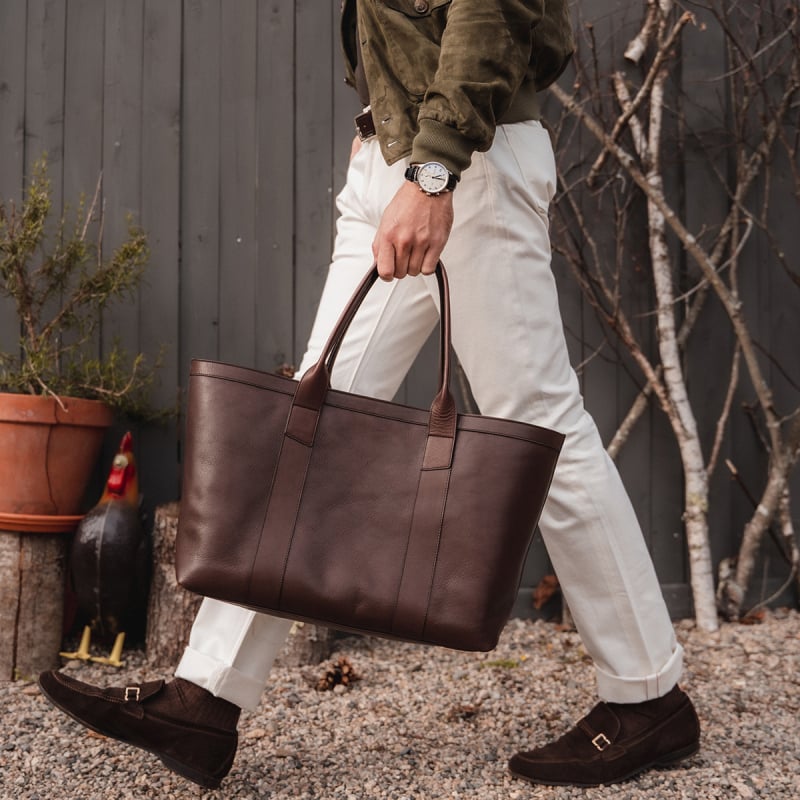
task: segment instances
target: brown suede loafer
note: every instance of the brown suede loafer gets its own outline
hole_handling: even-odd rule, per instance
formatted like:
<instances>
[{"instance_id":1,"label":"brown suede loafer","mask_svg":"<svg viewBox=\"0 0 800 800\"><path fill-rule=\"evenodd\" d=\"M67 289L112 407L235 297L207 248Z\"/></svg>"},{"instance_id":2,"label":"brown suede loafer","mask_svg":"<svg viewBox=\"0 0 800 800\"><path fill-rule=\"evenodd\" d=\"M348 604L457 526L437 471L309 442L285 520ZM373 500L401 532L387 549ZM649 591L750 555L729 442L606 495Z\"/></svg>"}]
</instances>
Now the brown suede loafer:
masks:
<instances>
[{"instance_id":1,"label":"brown suede loafer","mask_svg":"<svg viewBox=\"0 0 800 800\"><path fill-rule=\"evenodd\" d=\"M699 748L700 725L695 710L688 696L677 686L663 697L637 704L600 703L572 729L552 743L528 752L517 753L508 763L512 774L536 784L559 785L595 786L623 781L649 768L670 765L695 753Z\"/></svg>"},{"instance_id":2,"label":"brown suede loafer","mask_svg":"<svg viewBox=\"0 0 800 800\"><path fill-rule=\"evenodd\" d=\"M119 688L100 689L73 679L61 672L51 671L40 674L39 685L46 698L58 708L93 731L135 746L157 755L169 769L206 788L217 788L231 768L237 747L237 727L239 708L195 685L179 679L166 683L162 680Z\"/></svg>"}]
</instances>

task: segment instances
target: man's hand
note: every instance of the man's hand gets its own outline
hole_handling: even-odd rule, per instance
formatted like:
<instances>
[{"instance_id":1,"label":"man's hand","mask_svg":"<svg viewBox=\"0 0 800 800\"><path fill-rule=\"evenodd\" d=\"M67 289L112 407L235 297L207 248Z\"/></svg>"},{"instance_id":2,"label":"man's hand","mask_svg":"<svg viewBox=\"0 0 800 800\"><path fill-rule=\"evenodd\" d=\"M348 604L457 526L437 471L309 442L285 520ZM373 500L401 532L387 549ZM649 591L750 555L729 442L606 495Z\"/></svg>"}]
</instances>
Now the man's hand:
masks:
<instances>
[{"instance_id":1,"label":"man's hand","mask_svg":"<svg viewBox=\"0 0 800 800\"><path fill-rule=\"evenodd\" d=\"M437 263L449 237L453 222L453 193L447 192L437 196L428 196L414 184L406 180L384 211L372 248L380 277L385 280L420 274L433 274Z\"/></svg>"}]
</instances>

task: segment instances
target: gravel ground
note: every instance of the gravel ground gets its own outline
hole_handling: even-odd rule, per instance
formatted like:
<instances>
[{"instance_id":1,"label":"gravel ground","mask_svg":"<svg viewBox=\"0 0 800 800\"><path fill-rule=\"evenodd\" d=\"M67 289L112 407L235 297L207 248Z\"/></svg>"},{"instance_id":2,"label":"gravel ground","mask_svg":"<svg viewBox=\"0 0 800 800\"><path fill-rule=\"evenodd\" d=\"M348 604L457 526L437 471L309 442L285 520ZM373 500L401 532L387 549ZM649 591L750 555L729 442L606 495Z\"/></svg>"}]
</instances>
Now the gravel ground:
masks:
<instances>
[{"instance_id":1,"label":"gravel ground","mask_svg":"<svg viewBox=\"0 0 800 800\"><path fill-rule=\"evenodd\" d=\"M687 669L682 683L695 701L703 726L702 751L675 769L651 772L618 786L589 789L535 787L508 775L505 762L515 749L539 745L565 730L594 703L591 666L576 634L542 622L510 621L496 650L487 654L468 654L364 638L340 639L334 658L346 657L361 678L348 688L317 692L314 686L326 666L274 670L259 711L242 714L238 758L220 790L210 793L168 772L151 756L88 732L49 706L31 682L0 683L3 731L0 741L0 797L4 800L52 800L108 798L206 798L322 800L390 800L568 798L648 798L761 798L796 800L800 795L800 613L781 609L767 614L760 625L724 625L718 635L702 634L686 621L675 626L687 653ZM107 667L72 664L66 668L80 679L105 686L170 675L145 663L142 653L131 653L121 673Z\"/></svg>"}]
</instances>

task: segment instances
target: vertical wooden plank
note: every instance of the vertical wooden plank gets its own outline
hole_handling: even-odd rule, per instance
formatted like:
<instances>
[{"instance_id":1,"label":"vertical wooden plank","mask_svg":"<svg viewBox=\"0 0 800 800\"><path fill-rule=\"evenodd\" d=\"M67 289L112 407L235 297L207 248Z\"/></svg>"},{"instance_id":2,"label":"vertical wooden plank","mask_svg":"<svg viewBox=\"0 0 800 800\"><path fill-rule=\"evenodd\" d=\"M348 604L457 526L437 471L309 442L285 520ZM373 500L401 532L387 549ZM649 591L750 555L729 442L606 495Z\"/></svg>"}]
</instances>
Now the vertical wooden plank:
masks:
<instances>
[{"instance_id":1,"label":"vertical wooden plank","mask_svg":"<svg viewBox=\"0 0 800 800\"><path fill-rule=\"evenodd\" d=\"M320 14L318 0L296 0L296 90L295 111L296 117L295 206L295 356L298 360L304 351L330 260L332 215L330 206L332 150L331 132L333 119L330 63L332 59L331 14Z\"/></svg>"},{"instance_id":2,"label":"vertical wooden plank","mask_svg":"<svg viewBox=\"0 0 800 800\"><path fill-rule=\"evenodd\" d=\"M653 318L647 314L655 305L653 283L647 263L643 263L640 249L647 240L647 224L645 203L634 204L631 210L633 218L627 233L631 247L623 256L624 260L620 265L621 287L625 312L636 337L653 362L658 363L660 358L653 331ZM655 542L652 527L652 473L655 468L652 446L651 429L654 414L662 414L653 403L647 413L643 415L617 458L617 465L627 492L633 505L647 545L651 552ZM614 347L618 360L615 370L616 386L614 434L635 400L645 379L622 343L616 342ZM607 444L610 438L603 438Z\"/></svg>"},{"instance_id":3,"label":"vertical wooden plank","mask_svg":"<svg viewBox=\"0 0 800 800\"><path fill-rule=\"evenodd\" d=\"M141 160L142 126L141 114L142 78L143 0L109 0L105 4L102 170L103 234L103 256L106 260L125 239L130 225L141 226ZM132 357L139 352L139 321L140 299L137 291L134 296L116 303L103 313L100 357L105 356L115 344ZM125 429L132 429L135 441L139 439L139 427L119 418L106 437L97 475L104 479Z\"/></svg>"},{"instance_id":4,"label":"vertical wooden plank","mask_svg":"<svg viewBox=\"0 0 800 800\"><path fill-rule=\"evenodd\" d=\"M650 517L647 524L650 551L661 583L675 586L684 585L688 592L690 578L684 525L682 517L684 502L684 478L675 436L663 411L653 401L649 415L648 429L650 448L648 466L648 483L651 496Z\"/></svg>"},{"instance_id":5,"label":"vertical wooden plank","mask_svg":"<svg viewBox=\"0 0 800 800\"><path fill-rule=\"evenodd\" d=\"M782 137L769 166L769 179L759 191L759 197L766 195L767 228L775 244L771 246L765 233L758 231L751 254L746 254L743 261L758 279L758 287L747 315L752 327L754 337L769 355L761 358L761 365L773 393L774 406L780 415L787 417L800 406L800 359L797 354L797 343L800 338L800 287L790 279L774 252L776 243L796 277L800 254L800 242L797 233L798 204L800 200L796 178L800 159L789 149L796 146L797 109L784 124L784 130L792 130L792 137ZM753 579L755 600L761 600L786 580L790 569L771 537L767 537L762 550L764 557L764 574L773 576L774 585L766 588L758 578ZM783 32L786 24L785 10L779 5L761 4L764 21L759 43L753 43L755 49L766 42L772 42ZM788 75L792 61L793 44L784 39L770 59L772 64L782 62L784 75ZM794 469L790 485L793 490L794 518L797 519L797 492L800 485L800 470ZM773 105L782 90L773 85ZM799 599L795 589L787 595L795 601ZM759 485L754 489L759 495L763 487ZM781 525L776 521L774 527L777 531ZM766 63L760 67L766 71ZM782 601L787 602L785 592Z\"/></svg>"},{"instance_id":6,"label":"vertical wooden plank","mask_svg":"<svg viewBox=\"0 0 800 800\"><path fill-rule=\"evenodd\" d=\"M776 407L783 413L788 413L800 403L797 386L800 382L800 360L797 353L797 343L800 339L800 288L790 278L772 253L765 253L770 268L764 271L764 279L768 281L767 292L764 305L761 311L766 328L766 345L777 361L770 364L770 381L775 390ZM800 263L800 238L796 233L797 221L798 199L795 193L797 189L792 180L792 171L785 152L781 152L775 160L771 183L772 192L768 208L768 227L780 243L787 263L798 273L796 265Z\"/></svg>"},{"instance_id":7,"label":"vertical wooden plank","mask_svg":"<svg viewBox=\"0 0 800 800\"><path fill-rule=\"evenodd\" d=\"M354 118L362 109L357 95L353 88L344 83L345 72L341 42L341 15L339 4L334 3L329 5L332 14L331 35L331 65L333 108L333 163L333 173L332 212L336 218L335 198L344 186L354 132Z\"/></svg>"},{"instance_id":8,"label":"vertical wooden plank","mask_svg":"<svg viewBox=\"0 0 800 800\"><path fill-rule=\"evenodd\" d=\"M439 351L439 330L438 325L425 342L412 365L405 380L398 390L397 401L413 407L424 408L429 408L437 390ZM457 388L454 383L451 387L455 393Z\"/></svg>"},{"instance_id":9,"label":"vertical wooden plank","mask_svg":"<svg viewBox=\"0 0 800 800\"><path fill-rule=\"evenodd\" d=\"M93 0L69 0L66 30L64 124L64 203L74 206L82 194L91 202L97 182L101 178L103 146L104 45L105 33L105 4L99 5Z\"/></svg>"},{"instance_id":10,"label":"vertical wooden plank","mask_svg":"<svg viewBox=\"0 0 800 800\"><path fill-rule=\"evenodd\" d=\"M571 326L580 328L582 337L581 361L581 386L587 408L594 418L603 442L608 443L616 430L620 412L617 395L617 367L614 363L619 354L618 344L605 330L598 320L596 313L589 303L583 301L580 322L571 321ZM580 52L587 69L592 70L592 56L589 50L591 40L586 31L585 24L591 20L593 39L601 45L598 55L599 67L603 75L608 74L619 62L626 42L637 21L636 15L622 9L617 5L610 11L605 0L592 0L573 10L575 27L580 41ZM604 266L610 274L617 266L614 225L608 224L604 226L594 226L591 231L606 262ZM586 192L584 196L582 209L585 219L612 219L610 207L606 202L598 206L598 200ZM588 164L597 150L597 143L583 130L578 130L573 142ZM634 12L640 11L640 6L635 3Z\"/></svg>"},{"instance_id":11,"label":"vertical wooden plank","mask_svg":"<svg viewBox=\"0 0 800 800\"><path fill-rule=\"evenodd\" d=\"M26 64L25 135L24 165L26 174L30 174L32 164L46 153L48 160L54 212L58 213L62 205L62 182L61 178L63 143L64 85L64 63L66 0L28 0Z\"/></svg>"},{"instance_id":12,"label":"vertical wooden plank","mask_svg":"<svg viewBox=\"0 0 800 800\"><path fill-rule=\"evenodd\" d=\"M796 344L800 335L800 293L778 262L766 236L759 230L744 247L739 268L739 293L751 335L763 352L759 360L762 373L773 394L774 407L779 415L788 415L798 407L800 400L797 384L800 379L800 365ZM748 375L741 384L741 401L735 417L733 459L739 470L739 478L756 500L761 498L769 465L764 443L767 437L755 393ZM786 163L786 155L778 146L766 174L758 180L753 195L768 204L768 223L771 236L779 243L789 264L796 264L799 251L796 234L797 206L791 166ZM743 610L747 610L770 595L787 579L790 567L772 536L764 535ZM732 483L732 506L738 522L732 550L735 554L740 543L743 524L754 514L753 505L738 483ZM745 406L754 406L760 434L756 434L749 414L745 413ZM792 489L799 485L796 468ZM776 519L771 528L777 532L781 527ZM794 493L794 515L796 519L797 497Z\"/></svg>"},{"instance_id":13,"label":"vertical wooden plank","mask_svg":"<svg viewBox=\"0 0 800 800\"><path fill-rule=\"evenodd\" d=\"M18 43L7 43L13 53L22 47L25 57L23 145L17 168L24 173L26 181L30 178L34 163L46 155L52 200L52 214L46 228L46 236L51 236L57 230L62 204L63 94L65 20L65 0L30 0L27 5L24 33ZM4 304L0 309L9 311L8 316L0 329L12 345L17 329L16 317L10 304ZM20 118L13 113L12 120ZM14 25L14 18L7 20ZM16 33L23 33L15 26ZM10 99L14 100L13 90Z\"/></svg>"},{"instance_id":14,"label":"vertical wooden plank","mask_svg":"<svg viewBox=\"0 0 800 800\"><path fill-rule=\"evenodd\" d=\"M180 375L188 375L189 362L193 357L214 358L219 356L218 317L219 238L220 52L219 32L221 11L220 0L190 0L184 4L184 25L181 178L181 214L182 248L180 286Z\"/></svg>"},{"instance_id":15,"label":"vertical wooden plank","mask_svg":"<svg viewBox=\"0 0 800 800\"><path fill-rule=\"evenodd\" d=\"M145 0L141 116L142 120L141 169L141 222L147 232L150 248L150 260L145 280L140 290L139 348L153 360L164 347L163 362L153 394L153 401L161 407L175 406L181 380L178 362L179 328L180 141L182 12L180 0ZM141 488L150 508L178 497L179 483L177 456L177 423L173 422L166 426L144 426L140 431L139 451L142 468L140 472Z\"/></svg>"},{"instance_id":16,"label":"vertical wooden plank","mask_svg":"<svg viewBox=\"0 0 800 800\"><path fill-rule=\"evenodd\" d=\"M255 204L256 168L256 67L257 17L255 0L233 4L223 3L221 8L220 111L222 122L220 134L220 209L219 350L221 359L252 365L255 360L255 312L254 308L256 256Z\"/></svg>"},{"instance_id":17,"label":"vertical wooden plank","mask_svg":"<svg viewBox=\"0 0 800 800\"><path fill-rule=\"evenodd\" d=\"M63 204L62 161L63 145L65 13L66 0L29 0L27 22L25 119L25 130L23 163L26 180L30 180L35 162L47 156L47 175L50 185L52 208L51 215L46 227L46 237L52 237L57 230ZM54 313L57 302L51 301L48 306Z\"/></svg>"},{"instance_id":18,"label":"vertical wooden plank","mask_svg":"<svg viewBox=\"0 0 800 800\"><path fill-rule=\"evenodd\" d=\"M255 290L255 363L259 369L272 370L284 363L296 363L294 341L294 231L295 217L294 174L295 147L294 92L294 59L295 25L293 8L279 0L260 0L258 11L257 119L258 123L257 209L258 259Z\"/></svg>"},{"instance_id":19,"label":"vertical wooden plank","mask_svg":"<svg viewBox=\"0 0 800 800\"><path fill-rule=\"evenodd\" d=\"M141 110L142 76L143 0L110 0L106 4L103 127L103 199L105 212L104 227L104 255L108 256L127 236L129 222L141 225L141 178L140 173L142 134ZM121 303L111 309L104 319L103 347L106 352L118 337L122 346L135 353L138 346L138 301Z\"/></svg>"},{"instance_id":20,"label":"vertical wooden plank","mask_svg":"<svg viewBox=\"0 0 800 800\"><path fill-rule=\"evenodd\" d=\"M105 63L105 4L99 5L93 0L68 0L64 62L64 148L63 175L65 214L73 221L82 198L86 204L87 211L102 175L103 161L103 106ZM95 499L102 490L103 470L111 459L110 446L107 442L101 465L95 472L87 496ZM89 230L89 239L94 246L100 231L99 221ZM95 357L100 355L101 346L98 341L90 354ZM95 210L95 217L99 216L101 206Z\"/></svg>"},{"instance_id":21,"label":"vertical wooden plank","mask_svg":"<svg viewBox=\"0 0 800 800\"><path fill-rule=\"evenodd\" d=\"M718 543L718 547L727 546L722 556L738 555L744 526L755 510L742 485L751 493L754 498L759 499L764 489L768 466L768 458L759 435L755 430L745 406L758 406L757 398L748 373L743 364L739 390L731 421L731 443L729 456L739 472L738 480L729 482L730 498L730 511L734 524L731 535ZM769 348L768 318L771 314L765 294L768 282L764 275L769 272L769 258L766 245L758 231L747 243L742 250L738 275L738 289L742 304L742 311L752 337L762 346ZM765 535L751 578L750 590L741 611L746 612L754 602L767 595L763 593L764 558L776 553ZM765 181L760 177L751 191L753 197L763 197ZM760 365L769 384L770 368L765 359L759 358ZM755 413L757 419L763 415L757 409Z\"/></svg>"},{"instance_id":22,"label":"vertical wooden plank","mask_svg":"<svg viewBox=\"0 0 800 800\"><path fill-rule=\"evenodd\" d=\"M23 162L24 142L26 35L26 4L22 2L0 3L0 199L5 203L12 201L19 204L23 195ZM18 347L19 327L12 301L0 296L0 352L16 352Z\"/></svg>"},{"instance_id":23,"label":"vertical wooden plank","mask_svg":"<svg viewBox=\"0 0 800 800\"><path fill-rule=\"evenodd\" d=\"M26 26L26 2L0 3L0 154L0 196L4 201L13 200L18 203L22 197L25 105Z\"/></svg>"},{"instance_id":24,"label":"vertical wooden plank","mask_svg":"<svg viewBox=\"0 0 800 800\"><path fill-rule=\"evenodd\" d=\"M800 383L800 360L797 353L797 343L800 339L800 289L777 263L774 255L770 253L769 288L769 300L763 311L770 328L768 347L777 362L770 365L770 380L774 388L775 403L781 414L787 415L800 405L800 393L797 388ZM772 196L769 205L769 229L774 232L783 249L786 262L798 273L796 265L800 264L800 238L796 233L798 204L797 189L792 180L793 171L787 163L787 154L783 151L776 161L772 177ZM790 478L790 486L795 520L800 499L800 469L795 468ZM780 569L785 576L785 568L781 565Z\"/></svg>"}]
</instances>

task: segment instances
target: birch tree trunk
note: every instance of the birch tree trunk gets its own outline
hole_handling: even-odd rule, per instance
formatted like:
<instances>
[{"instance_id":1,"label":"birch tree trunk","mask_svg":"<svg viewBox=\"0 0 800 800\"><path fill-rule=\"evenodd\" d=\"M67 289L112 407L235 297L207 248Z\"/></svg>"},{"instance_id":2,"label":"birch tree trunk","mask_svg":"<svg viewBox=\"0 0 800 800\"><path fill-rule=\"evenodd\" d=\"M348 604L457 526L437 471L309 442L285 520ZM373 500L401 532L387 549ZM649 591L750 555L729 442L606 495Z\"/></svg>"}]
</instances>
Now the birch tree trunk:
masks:
<instances>
[{"instance_id":1,"label":"birch tree trunk","mask_svg":"<svg viewBox=\"0 0 800 800\"><path fill-rule=\"evenodd\" d=\"M663 368L663 377L670 403L668 417L676 437L683 466L685 491L684 517L696 621L699 628L711 632L718 630L718 621L707 517L708 501L708 480L696 421L688 394L680 356L675 319L675 299L672 264L666 236L665 217L648 195L649 248L657 303L657 342ZM662 142L664 86L667 75L666 67L662 67L654 82L650 100L649 133L646 152L639 153L642 160L649 165L646 182L659 194L663 195L660 151ZM634 136L634 140L643 143L642 137Z\"/></svg>"},{"instance_id":2,"label":"birch tree trunk","mask_svg":"<svg viewBox=\"0 0 800 800\"><path fill-rule=\"evenodd\" d=\"M709 478L719 459L736 390L756 394L760 439L769 455L768 473L754 515L746 525L738 559L716 595L730 616L737 617L755 566L763 536L778 515L794 572L799 559L790 512L789 477L800 455L800 405L782 414L777 410L765 363L772 356L753 338L739 293L737 273L744 244L754 229L761 232L771 258L800 287L800 281L781 242L772 234L768 215L773 155L782 148L784 160L796 164L798 140L785 132L797 130L797 97L800 92L800 16L789 14L789 25L773 6L752 3L742 12L722 3L698 6L717 24L730 51L731 70L716 78L723 94L730 94L736 124L724 140L737 165L734 174L718 171L719 186L729 197L729 211L720 225L704 227L698 240L665 195L660 155L666 67L680 57L680 33L695 18L686 10L676 18L674 0L647 0L645 23L624 54L641 68L640 84L632 98L622 72L612 76L622 112L610 118L600 87L596 43L592 40L591 69L577 57L573 96L556 84L549 89L569 117L574 117L601 142L602 149L584 178L564 180L564 172L559 172L563 198L572 214L555 249L567 257L585 297L631 354L647 382L609 448L616 453L651 394L667 416L677 441L684 473L684 520L690 558L691 580L698 625L713 631L717 626L708 526ZM620 305L619 266L610 284L605 278L609 271L599 257L592 227L605 222L585 222L572 190L582 184L608 200L616 226L618 255L628 256L625 245L628 204L633 202L624 180L631 179L646 197L649 252L656 296L657 341L661 365L652 364ZM704 455L683 372L681 351L708 295L715 295L728 319L735 341L729 380L707 461ZM676 236L688 257L699 268L701 279L688 291L677 296L667 243L668 229ZM680 332L676 332L676 308L679 302L687 308ZM617 160L620 169L600 171L610 154ZM634 155L620 142L628 133L634 146ZM791 371L776 363L785 380L792 381ZM666 104L680 119L681 103ZM800 203L800 184L795 180L794 199ZM576 221L580 238L568 229ZM740 385L740 372L750 380Z\"/></svg>"}]
</instances>

